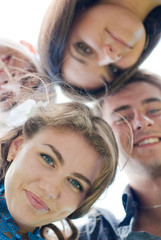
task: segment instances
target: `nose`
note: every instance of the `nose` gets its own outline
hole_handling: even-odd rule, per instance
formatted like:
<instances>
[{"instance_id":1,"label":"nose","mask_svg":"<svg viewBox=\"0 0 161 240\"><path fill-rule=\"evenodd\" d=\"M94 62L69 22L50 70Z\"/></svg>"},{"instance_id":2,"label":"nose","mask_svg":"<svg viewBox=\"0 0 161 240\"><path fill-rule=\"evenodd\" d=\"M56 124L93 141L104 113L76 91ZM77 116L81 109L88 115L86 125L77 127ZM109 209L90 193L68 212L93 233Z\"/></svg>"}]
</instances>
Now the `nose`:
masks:
<instances>
[{"instance_id":1,"label":"nose","mask_svg":"<svg viewBox=\"0 0 161 240\"><path fill-rule=\"evenodd\" d=\"M102 66L117 62L118 61L121 59L121 56L118 49L116 49L110 44L105 44L104 43L103 48L100 58L99 56L99 65Z\"/></svg>"},{"instance_id":2,"label":"nose","mask_svg":"<svg viewBox=\"0 0 161 240\"><path fill-rule=\"evenodd\" d=\"M154 121L142 113L137 113L135 116L134 120L133 121L133 129L139 131L137 130L142 130L150 127L154 125Z\"/></svg>"},{"instance_id":3,"label":"nose","mask_svg":"<svg viewBox=\"0 0 161 240\"><path fill-rule=\"evenodd\" d=\"M41 179L39 186L41 190L42 191L44 196L48 199L58 199L60 197L61 191L61 186L62 188L61 184L60 180L59 180L54 177L54 180L52 175L52 178L49 177L49 175L47 179Z\"/></svg>"}]
</instances>

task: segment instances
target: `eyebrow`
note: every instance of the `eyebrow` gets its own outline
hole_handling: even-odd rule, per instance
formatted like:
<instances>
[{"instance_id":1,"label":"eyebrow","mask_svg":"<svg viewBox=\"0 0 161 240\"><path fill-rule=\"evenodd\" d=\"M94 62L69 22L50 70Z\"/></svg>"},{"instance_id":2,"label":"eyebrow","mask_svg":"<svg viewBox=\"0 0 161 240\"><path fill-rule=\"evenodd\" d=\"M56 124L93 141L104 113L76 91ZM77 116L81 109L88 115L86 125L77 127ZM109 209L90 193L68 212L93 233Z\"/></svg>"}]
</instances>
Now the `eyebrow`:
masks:
<instances>
[{"instance_id":1,"label":"eyebrow","mask_svg":"<svg viewBox=\"0 0 161 240\"><path fill-rule=\"evenodd\" d=\"M142 104L146 104L152 102L161 102L161 99L157 98L156 98L152 97L154 98L149 98L142 101Z\"/></svg>"},{"instance_id":2,"label":"eyebrow","mask_svg":"<svg viewBox=\"0 0 161 240\"><path fill-rule=\"evenodd\" d=\"M42 145L48 146L57 157L59 162L60 162L61 166L62 165L64 164L64 160L62 156L54 146L50 144L44 144ZM92 184L88 178L87 178L83 175L79 173L73 173L73 176L77 177L81 179L89 185L91 186Z\"/></svg>"},{"instance_id":3,"label":"eyebrow","mask_svg":"<svg viewBox=\"0 0 161 240\"><path fill-rule=\"evenodd\" d=\"M129 105L124 105L122 106L121 106L117 108L115 108L112 112L112 114L116 112L123 111L121 110L126 110L132 107Z\"/></svg>"},{"instance_id":4,"label":"eyebrow","mask_svg":"<svg viewBox=\"0 0 161 240\"><path fill-rule=\"evenodd\" d=\"M65 164L64 163L64 160L61 154L60 155L60 151L59 153L58 151L53 145L49 144L42 144L49 147L56 156L61 165Z\"/></svg>"},{"instance_id":5,"label":"eyebrow","mask_svg":"<svg viewBox=\"0 0 161 240\"><path fill-rule=\"evenodd\" d=\"M144 105L145 104L147 104L153 102L161 102L161 99L157 98L148 98L144 100L140 103ZM125 105L121 106L117 108L114 109L112 113L118 112L124 110L130 109L132 107L129 105Z\"/></svg>"},{"instance_id":6,"label":"eyebrow","mask_svg":"<svg viewBox=\"0 0 161 240\"><path fill-rule=\"evenodd\" d=\"M83 175L79 173L73 173L73 176L77 177L81 179L89 185L91 186L92 184L89 179L88 179Z\"/></svg>"}]
</instances>

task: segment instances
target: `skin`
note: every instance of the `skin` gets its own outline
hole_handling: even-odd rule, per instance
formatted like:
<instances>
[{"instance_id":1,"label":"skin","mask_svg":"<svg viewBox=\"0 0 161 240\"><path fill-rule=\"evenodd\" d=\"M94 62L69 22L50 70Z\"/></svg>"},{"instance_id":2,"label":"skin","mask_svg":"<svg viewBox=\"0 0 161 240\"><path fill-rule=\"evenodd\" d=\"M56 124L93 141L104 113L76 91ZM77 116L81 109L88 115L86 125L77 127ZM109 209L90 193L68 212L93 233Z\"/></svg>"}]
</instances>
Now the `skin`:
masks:
<instances>
[{"instance_id":1,"label":"skin","mask_svg":"<svg viewBox=\"0 0 161 240\"><path fill-rule=\"evenodd\" d=\"M26 91L28 91L32 87L37 86L38 82L38 80L28 82L24 80L21 83L18 79L21 75L25 73L25 71L36 71L36 70L31 63L31 60L26 56L19 51L16 50L6 46L0 45L0 110L2 111L6 111L13 107L22 98Z\"/></svg>"},{"instance_id":2,"label":"skin","mask_svg":"<svg viewBox=\"0 0 161 240\"><path fill-rule=\"evenodd\" d=\"M84 137L78 133L67 129L60 130L51 128L43 129L30 140L23 142L23 137L18 137L16 140L12 142L9 153L14 155L13 161L7 172L5 179L5 196L7 201L7 205L11 214L20 228L20 231L24 233L29 231L33 231L35 227L44 225L65 218L76 210L84 200L85 196L91 185L97 177L99 173L101 165L101 161L97 153ZM40 209L32 205L32 194L36 195L40 199L44 202L43 206L38 205Z\"/></svg>"},{"instance_id":3,"label":"skin","mask_svg":"<svg viewBox=\"0 0 161 240\"><path fill-rule=\"evenodd\" d=\"M160 200L161 198L161 144L160 140L161 134L161 90L154 85L143 82L128 84L123 90L122 90L104 101L102 112L103 118L109 122L115 134L119 146L120 156L120 163L121 167L128 177L129 183L135 193L138 202L138 206L149 207L161 204ZM161 231L160 227L161 221L161 208L151 208L146 210L138 208L137 216L135 224L133 228L134 231L143 231L148 232L156 236L161 236ZM126 118L127 121L123 120Z\"/></svg>"},{"instance_id":4,"label":"skin","mask_svg":"<svg viewBox=\"0 0 161 240\"><path fill-rule=\"evenodd\" d=\"M139 82L139 89L138 87L138 83L129 84L126 88L115 95L106 100L103 105L103 118L109 121L111 126L114 131L122 153L123 153L122 164L126 163L124 159L128 160L125 167L125 172L128 167L128 173L131 168L130 174L134 174L132 169L136 164L138 172L140 169L141 173L155 174L155 171L157 171L158 166L161 166L161 161L160 142L159 138L161 135L161 91L156 87L147 83L143 82ZM149 142L151 138L154 142ZM153 173L150 171L153 169ZM136 175L138 175L137 171Z\"/></svg>"},{"instance_id":5,"label":"skin","mask_svg":"<svg viewBox=\"0 0 161 240\"><path fill-rule=\"evenodd\" d=\"M131 10L124 7L113 4L102 3L93 7L88 10L83 12L75 21L71 29L69 36L67 47L64 52L64 60L62 66L62 71L66 80L73 85L93 89L101 86L105 82L111 82L117 75L119 69L125 69L133 65L138 59L145 45L145 30L142 22ZM114 67L111 69L110 64ZM115 21L117 15L117 22Z\"/></svg>"}]
</instances>

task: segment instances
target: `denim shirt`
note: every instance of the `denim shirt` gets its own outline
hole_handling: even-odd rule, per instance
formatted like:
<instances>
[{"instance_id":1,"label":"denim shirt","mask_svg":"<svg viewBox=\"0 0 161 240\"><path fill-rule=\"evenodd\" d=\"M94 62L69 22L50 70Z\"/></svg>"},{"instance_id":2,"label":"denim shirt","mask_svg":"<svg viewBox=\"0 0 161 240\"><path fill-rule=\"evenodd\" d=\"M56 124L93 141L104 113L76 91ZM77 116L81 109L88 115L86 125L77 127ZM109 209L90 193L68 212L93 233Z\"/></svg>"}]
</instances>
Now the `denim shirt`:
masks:
<instances>
[{"instance_id":1,"label":"denim shirt","mask_svg":"<svg viewBox=\"0 0 161 240\"><path fill-rule=\"evenodd\" d=\"M132 230L135 223L135 221L137 214L137 201L134 194L132 189L128 186L127 186L122 197L122 200L123 204L126 214L125 218L120 222L110 211L104 209L98 208L100 209L96 209L90 213L88 222L80 230L80 235L79 240L161 240L161 237L158 237L151 234L143 231L137 232L133 232Z\"/></svg>"}]
</instances>

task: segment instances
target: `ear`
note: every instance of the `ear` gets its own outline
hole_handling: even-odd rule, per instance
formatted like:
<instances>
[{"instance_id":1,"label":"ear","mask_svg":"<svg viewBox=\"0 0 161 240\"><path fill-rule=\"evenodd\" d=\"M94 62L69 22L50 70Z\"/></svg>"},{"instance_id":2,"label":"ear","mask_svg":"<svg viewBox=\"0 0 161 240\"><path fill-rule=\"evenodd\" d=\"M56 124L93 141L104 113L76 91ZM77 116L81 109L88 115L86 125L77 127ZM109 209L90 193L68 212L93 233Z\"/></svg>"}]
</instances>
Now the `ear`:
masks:
<instances>
[{"instance_id":1,"label":"ear","mask_svg":"<svg viewBox=\"0 0 161 240\"><path fill-rule=\"evenodd\" d=\"M33 53L35 56L36 52L36 51L32 44L29 43L23 40L20 40L20 43L26 47L27 47L29 51Z\"/></svg>"},{"instance_id":2,"label":"ear","mask_svg":"<svg viewBox=\"0 0 161 240\"><path fill-rule=\"evenodd\" d=\"M11 142L8 153L7 161L10 161L8 162L12 161L20 149L20 148L24 142L24 138L23 135L21 135L17 137Z\"/></svg>"}]
</instances>

